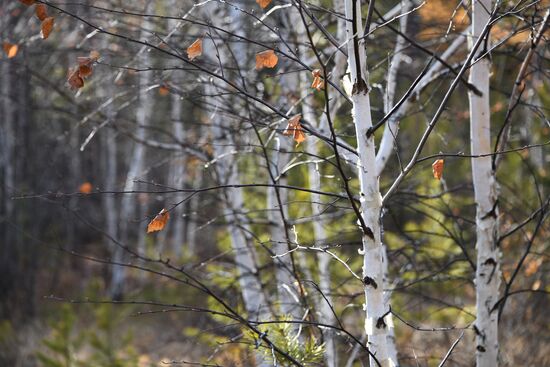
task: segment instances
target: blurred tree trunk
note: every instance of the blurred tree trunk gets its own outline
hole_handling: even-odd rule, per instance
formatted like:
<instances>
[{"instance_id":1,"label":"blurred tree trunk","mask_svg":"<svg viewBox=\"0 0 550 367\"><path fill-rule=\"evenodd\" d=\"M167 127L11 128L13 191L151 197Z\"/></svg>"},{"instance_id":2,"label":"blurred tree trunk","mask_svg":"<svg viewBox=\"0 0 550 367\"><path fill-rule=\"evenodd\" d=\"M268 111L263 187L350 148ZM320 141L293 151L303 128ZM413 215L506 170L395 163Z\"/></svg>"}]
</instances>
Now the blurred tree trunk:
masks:
<instances>
[{"instance_id":1,"label":"blurred tree trunk","mask_svg":"<svg viewBox=\"0 0 550 367\"><path fill-rule=\"evenodd\" d=\"M360 222L363 233L362 237L363 247L363 277L366 302L365 328L368 339L368 347L383 367L394 365L395 361L390 360L388 354L388 329L384 317L387 311L384 299L383 284L383 272L384 250L381 240L380 218L382 199L380 193L376 168L374 136L367 137L367 131L372 125L365 46L361 10L361 0L345 0L345 13L347 20L346 29L348 52L348 64L350 72L352 86L353 120L355 125L357 142L360 189ZM371 357L370 362L371 367L377 366L376 361Z\"/></svg>"},{"instance_id":2,"label":"blurred tree trunk","mask_svg":"<svg viewBox=\"0 0 550 367\"><path fill-rule=\"evenodd\" d=\"M123 192L135 190L135 185L134 181L143 172L144 166L144 162L145 146L142 141L146 139L146 127L149 123L150 118L153 106L153 100L148 94L152 76L151 72L145 71L138 73L138 106L136 110L136 132L135 134L137 141L133 143ZM143 253L145 249L145 229L140 226L135 225L132 227L138 227L138 231L132 230L129 226L130 221L136 217L143 218L146 213L146 198L142 197L139 201L139 206L136 205L136 195L123 195L121 204L120 219L120 237L123 244L130 247L135 247L131 245L130 240L132 237L131 233L137 234L137 251ZM126 275L126 267L114 265L113 270L111 284L111 295L115 298L120 298L124 292L123 287ZM140 67L145 68L150 66L150 54L147 47L143 47L139 52L138 58ZM145 18L142 25L140 39L147 39L151 36L150 32L151 24L149 20ZM117 247L115 250L114 259L115 262L121 262L126 258L124 248ZM149 12L152 5L150 1L146 7L145 12ZM139 213L135 212L137 208Z\"/></svg>"},{"instance_id":3,"label":"blurred tree trunk","mask_svg":"<svg viewBox=\"0 0 550 367\"><path fill-rule=\"evenodd\" d=\"M499 289L501 277L500 266L500 250L498 246L498 226L497 185L491 156L471 158L476 207L476 234L477 264L475 284L476 284L476 303L477 315L475 324L476 330L476 360L479 367L498 366L498 312L492 310L499 297ZM481 91L482 97L469 92L470 112L470 123L471 155L491 154L491 142L490 101L490 84L491 64L487 56L477 61L471 67L469 81ZM475 43L490 19L490 12L492 8L491 0L478 0L473 2L472 17L472 35ZM479 56L489 47L488 43L485 48L480 48Z\"/></svg>"},{"instance_id":4,"label":"blurred tree trunk","mask_svg":"<svg viewBox=\"0 0 550 367\"><path fill-rule=\"evenodd\" d=\"M18 253L15 233L12 225L17 223L15 215L15 209L14 202L11 198L15 192L15 102L12 98L13 92L13 87L17 83L13 83L15 66L13 62L4 59L2 60L1 69L2 76L1 81L2 114L0 147L1 151L0 161L2 166L2 211L1 215L2 229L2 241L3 243L0 256L0 266L2 273L0 280L0 293L4 295L2 303L2 317L8 317L10 312L8 302L8 295L11 295L17 274Z\"/></svg>"}]
</instances>

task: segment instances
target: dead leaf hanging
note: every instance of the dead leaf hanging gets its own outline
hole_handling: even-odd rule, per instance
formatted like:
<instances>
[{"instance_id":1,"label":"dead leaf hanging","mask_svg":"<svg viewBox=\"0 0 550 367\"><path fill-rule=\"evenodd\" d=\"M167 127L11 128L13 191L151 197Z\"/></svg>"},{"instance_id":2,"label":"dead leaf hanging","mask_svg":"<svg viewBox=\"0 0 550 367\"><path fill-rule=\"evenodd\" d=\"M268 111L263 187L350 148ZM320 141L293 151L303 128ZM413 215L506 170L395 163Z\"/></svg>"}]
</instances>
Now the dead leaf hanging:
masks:
<instances>
[{"instance_id":1,"label":"dead leaf hanging","mask_svg":"<svg viewBox=\"0 0 550 367\"><path fill-rule=\"evenodd\" d=\"M192 61L193 60L197 57L202 55L202 39L200 38L196 40L187 48L188 59Z\"/></svg>"},{"instance_id":2,"label":"dead leaf hanging","mask_svg":"<svg viewBox=\"0 0 550 367\"><path fill-rule=\"evenodd\" d=\"M48 17L47 12L47 6L43 4L37 4L35 8L35 13L37 17L40 21L43 21Z\"/></svg>"},{"instance_id":3,"label":"dead leaf hanging","mask_svg":"<svg viewBox=\"0 0 550 367\"><path fill-rule=\"evenodd\" d=\"M18 51L18 45L9 43L10 42L4 42L3 45L3 49L5 53L6 53L8 58L12 58L16 56Z\"/></svg>"},{"instance_id":4,"label":"dead leaf hanging","mask_svg":"<svg viewBox=\"0 0 550 367\"><path fill-rule=\"evenodd\" d=\"M167 222L169 218L169 212L165 209L163 208L148 225L147 229L147 233L153 233L151 232L161 231L165 227Z\"/></svg>"},{"instance_id":5,"label":"dead leaf hanging","mask_svg":"<svg viewBox=\"0 0 550 367\"><path fill-rule=\"evenodd\" d=\"M312 88L318 90L316 91L320 91L322 89L324 89L324 82L321 76L321 71L318 69L316 69L312 71L313 81L311 85Z\"/></svg>"},{"instance_id":6,"label":"dead leaf hanging","mask_svg":"<svg viewBox=\"0 0 550 367\"><path fill-rule=\"evenodd\" d=\"M444 160L442 159L437 159L432 165L434 179L440 180L442 177L444 165Z\"/></svg>"},{"instance_id":7,"label":"dead leaf hanging","mask_svg":"<svg viewBox=\"0 0 550 367\"><path fill-rule=\"evenodd\" d=\"M260 6L263 10L264 9L273 1L271 0L256 0L256 1Z\"/></svg>"},{"instance_id":8,"label":"dead leaf hanging","mask_svg":"<svg viewBox=\"0 0 550 367\"><path fill-rule=\"evenodd\" d=\"M82 77L80 76L80 72L79 67L78 67L73 70L69 70L69 75L67 81L71 89L79 89L83 87L84 85L84 81Z\"/></svg>"},{"instance_id":9,"label":"dead leaf hanging","mask_svg":"<svg viewBox=\"0 0 550 367\"><path fill-rule=\"evenodd\" d=\"M293 116L290 120L289 118L288 124L286 128L283 132L283 135L288 136L292 136L297 143L297 145L306 140L306 136L304 131L300 123L301 114L297 114L299 115Z\"/></svg>"},{"instance_id":10,"label":"dead leaf hanging","mask_svg":"<svg viewBox=\"0 0 550 367\"><path fill-rule=\"evenodd\" d=\"M278 61L278 58L273 50L267 50L256 54L256 69L259 70L265 67L268 68L273 68L277 65Z\"/></svg>"},{"instance_id":11,"label":"dead leaf hanging","mask_svg":"<svg viewBox=\"0 0 550 367\"><path fill-rule=\"evenodd\" d=\"M83 182L79 187L79 192L83 194L89 194L91 193L93 189L93 185L89 182Z\"/></svg>"},{"instance_id":12,"label":"dead leaf hanging","mask_svg":"<svg viewBox=\"0 0 550 367\"><path fill-rule=\"evenodd\" d=\"M53 28L54 24L54 18L52 17L47 17L42 21L41 28L41 36L43 39L47 39L49 36Z\"/></svg>"}]
</instances>

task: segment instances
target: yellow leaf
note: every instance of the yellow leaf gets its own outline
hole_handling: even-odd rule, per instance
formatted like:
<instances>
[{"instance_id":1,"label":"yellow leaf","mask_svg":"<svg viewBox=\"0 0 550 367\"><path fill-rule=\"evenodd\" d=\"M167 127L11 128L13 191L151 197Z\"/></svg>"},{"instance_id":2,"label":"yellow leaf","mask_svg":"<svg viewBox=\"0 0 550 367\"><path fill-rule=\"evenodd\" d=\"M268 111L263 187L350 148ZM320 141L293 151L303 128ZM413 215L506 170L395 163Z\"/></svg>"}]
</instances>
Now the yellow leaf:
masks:
<instances>
[{"instance_id":1,"label":"yellow leaf","mask_svg":"<svg viewBox=\"0 0 550 367\"><path fill-rule=\"evenodd\" d=\"M151 232L161 231L165 226L169 218L169 214L167 210L163 208L148 225L147 229L147 233L153 233Z\"/></svg>"},{"instance_id":2,"label":"yellow leaf","mask_svg":"<svg viewBox=\"0 0 550 367\"><path fill-rule=\"evenodd\" d=\"M444 165L444 160L442 159L437 159L432 165L434 179L435 178L439 180L442 178L442 177Z\"/></svg>"},{"instance_id":3,"label":"yellow leaf","mask_svg":"<svg viewBox=\"0 0 550 367\"><path fill-rule=\"evenodd\" d=\"M197 57L202 55L202 38L201 40L200 38L195 41L187 48L187 52L189 60L193 60Z\"/></svg>"},{"instance_id":4,"label":"yellow leaf","mask_svg":"<svg viewBox=\"0 0 550 367\"><path fill-rule=\"evenodd\" d=\"M41 36L43 39L47 39L49 36L53 28L54 24L54 18L52 17L47 17L42 21L41 28Z\"/></svg>"},{"instance_id":5,"label":"yellow leaf","mask_svg":"<svg viewBox=\"0 0 550 367\"><path fill-rule=\"evenodd\" d=\"M256 0L256 1L260 6L263 10L264 9L273 1L271 0Z\"/></svg>"},{"instance_id":6,"label":"yellow leaf","mask_svg":"<svg viewBox=\"0 0 550 367\"><path fill-rule=\"evenodd\" d=\"M9 43L8 42L4 42L3 44L3 48L8 57L8 58L12 58L16 56L18 51L18 45Z\"/></svg>"},{"instance_id":7,"label":"yellow leaf","mask_svg":"<svg viewBox=\"0 0 550 367\"><path fill-rule=\"evenodd\" d=\"M277 65L278 61L278 58L273 50L267 50L256 54L256 69L259 70L265 67L268 68L273 68Z\"/></svg>"}]
</instances>

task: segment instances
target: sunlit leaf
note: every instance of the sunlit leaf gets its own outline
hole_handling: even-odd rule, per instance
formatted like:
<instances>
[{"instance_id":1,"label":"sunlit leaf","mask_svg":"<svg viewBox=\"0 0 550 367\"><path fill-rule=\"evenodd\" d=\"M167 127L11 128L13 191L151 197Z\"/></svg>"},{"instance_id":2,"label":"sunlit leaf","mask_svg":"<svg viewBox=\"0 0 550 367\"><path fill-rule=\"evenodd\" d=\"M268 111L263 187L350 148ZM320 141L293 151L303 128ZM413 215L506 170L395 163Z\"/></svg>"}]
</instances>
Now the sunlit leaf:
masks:
<instances>
[{"instance_id":1,"label":"sunlit leaf","mask_svg":"<svg viewBox=\"0 0 550 367\"><path fill-rule=\"evenodd\" d=\"M263 10L264 9L273 1L271 0L256 0L256 1L260 6Z\"/></svg>"},{"instance_id":2,"label":"sunlit leaf","mask_svg":"<svg viewBox=\"0 0 550 367\"><path fill-rule=\"evenodd\" d=\"M93 185L89 182L83 182L79 187L79 192L83 194L89 194L91 193L93 189Z\"/></svg>"},{"instance_id":3,"label":"sunlit leaf","mask_svg":"<svg viewBox=\"0 0 550 367\"><path fill-rule=\"evenodd\" d=\"M52 17L47 17L42 21L41 28L41 36L43 39L47 39L49 36L53 28L54 24L54 18Z\"/></svg>"},{"instance_id":4,"label":"sunlit leaf","mask_svg":"<svg viewBox=\"0 0 550 367\"><path fill-rule=\"evenodd\" d=\"M37 4L35 8L35 13L36 15L39 20L43 21L48 17L47 12L47 6L43 4Z\"/></svg>"},{"instance_id":5,"label":"sunlit leaf","mask_svg":"<svg viewBox=\"0 0 550 367\"><path fill-rule=\"evenodd\" d=\"M9 43L10 42L4 42L3 44L3 48L8 58L12 58L16 56L18 51L18 45Z\"/></svg>"},{"instance_id":6,"label":"sunlit leaf","mask_svg":"<svg viewBox=\"0 0 550 367\"><path fill-rule=\"evenodd\" d=\"M188 59L193 60L197 57L202 55L202 39L198 38L200 39L195 40L187 49Z\"/></svg>"},{"instance_id":7,"label":"sunlit leaf","mask_svg":"<svg viewBox=\"0 0 550 367\"><path fill-rule=\"evenodd\" d=\"M437 159L432 165L434 179L435 178L439 180L442 178L444 165L444 160L442 159Z\"/></svg>"},{"instance_id":8,"label":"sunlit leaf","mask_svg":"<svg viewBox=\"0 0 550 367\"><path fill-rule=\"evenodd\" d=\"M324 88L324 84L325 84L321 76L321 71L318 69L316 69L312 71L313 81L311 87L316 90L319 91Z\"/></svg>"},{"instance_id":9,"label":"sunlit leaf","mask_svg":"<svg viewBox=\"0 0 550 367\"><path fill-rule=\"evenodd\" d=\"M147 229L147 233L153 233L151 232L161 231L165 226L169 218L169 212L165 209L163 208L148 225Z\"/></svg>"},{"instance_id":10,"label":"sunlit leaf","mask_svg":"<svg viewBox=\"0 0 550 367\"><path fill-rule=\"evenodd\" d=\"M277 65L278 61L278 58L273 50L267 50L256 54L256 69L259 70L265 67L268 68L273 68Z\"/></svg>"},{"instance_id":11,"label":"sunlit leaf","mask_svg":"<svg viewBox=\"0 0 550 367\"><path fill-rule=\"evenodd\" d=\"M298 114L289 119L288 124L286 128L283 132L283 135L288 136L292 136L297 143L297 145L306 140L306 136L304 131L300 123L301 115L302 114Z\"/></svg>"}]
</instances>

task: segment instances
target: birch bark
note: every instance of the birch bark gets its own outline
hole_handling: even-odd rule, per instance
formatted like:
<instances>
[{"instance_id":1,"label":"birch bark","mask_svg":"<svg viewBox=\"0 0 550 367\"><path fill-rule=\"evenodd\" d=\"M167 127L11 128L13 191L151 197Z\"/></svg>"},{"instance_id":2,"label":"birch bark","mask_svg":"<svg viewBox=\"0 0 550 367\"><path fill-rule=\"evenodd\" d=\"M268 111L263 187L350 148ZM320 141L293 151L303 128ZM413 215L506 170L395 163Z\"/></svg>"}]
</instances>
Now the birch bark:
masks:
<instances>
[{"instance_id":1,"label":"birch bark","mask_svg":"<svg viewBox=\"0 0 550 367\"><path fill-rule=\"evenodd\" d=\"M371 367L378 366L377 360L382 366L391 366L395 364L388 356L387 338L388 332L384 316L387 310L384 303L383 280L383 247L381 242L380 219L381 204L382 200L379 189L378 179L376 173L376 161L374 137L367 138L367 130L372 126L365 45L361 12L361 0L345 0L345 15L348 20L346 26L346 34L348 50L348 63L352 85L353 121L355 125L357 142L360 189L361 215L360 221L363 232L362 238L363 246L363 269L365 301L365 328L370 351L376 356L376 360L371 355L370 360Z\"/></svg>"},{"instance_id":2,"label":"birch bark","mask_svg":"<svg viewBox=\"0 0 550 367\"><path fill-rule=\"evenodd\" d=\"M476 362L478 367L498 366L498 311L490 312L499 298L499 289L501 276L500 267L500 250L497 245L498 227L497 188L491 156L471 159L476 208L476 234L477 264L475 284L476 284L476 302L477 316L475 324L476 330ZM486 57L471 65L469 81L483 93L481 97L469 92L471 155L491 154L490 113L490 60ZM478 0L473 2L472 19L472 35L475 42L490 19L491 0Z\"/></svg>"}]
</instances>

